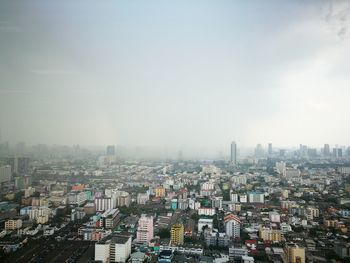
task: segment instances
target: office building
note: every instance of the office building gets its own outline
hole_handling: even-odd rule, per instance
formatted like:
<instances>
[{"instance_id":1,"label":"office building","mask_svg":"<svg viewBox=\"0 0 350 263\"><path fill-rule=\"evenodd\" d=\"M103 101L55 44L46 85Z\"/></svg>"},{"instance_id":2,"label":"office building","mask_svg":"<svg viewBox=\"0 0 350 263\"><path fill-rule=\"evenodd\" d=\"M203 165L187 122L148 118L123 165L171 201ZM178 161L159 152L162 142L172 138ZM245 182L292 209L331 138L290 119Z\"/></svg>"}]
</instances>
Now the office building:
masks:
<instances>
[{"instance_id":1,"label":"office building","mask_svg":"<svg viewBox=\"0 0 350 263\"><path fill-rule=\"evenodd\" d=\"M232 142L231 145L231 151L230 158L230 162L235 165L237 164L237 144L234 142Z\"/></svg>"},{"instance_id":2,"label":"office building","mask_svg":"<svg viewBox=\"0 0 350 263\"><path fill-rule=\"evenodd\" d=\"M268 143L268 154L270 157L273 153L272 143Z\"/></svg>"},{"instance_id":3,"label":"office building","mask_svg":"<svg viewBox=\"0 0 350 263\"><path fill-rule=\"evenodd\" d=\"M261 144L257 144L256 148L255 149L255 157L259 158L263 157L264 153L264 151Z\"/></svg>"}]
</instances>

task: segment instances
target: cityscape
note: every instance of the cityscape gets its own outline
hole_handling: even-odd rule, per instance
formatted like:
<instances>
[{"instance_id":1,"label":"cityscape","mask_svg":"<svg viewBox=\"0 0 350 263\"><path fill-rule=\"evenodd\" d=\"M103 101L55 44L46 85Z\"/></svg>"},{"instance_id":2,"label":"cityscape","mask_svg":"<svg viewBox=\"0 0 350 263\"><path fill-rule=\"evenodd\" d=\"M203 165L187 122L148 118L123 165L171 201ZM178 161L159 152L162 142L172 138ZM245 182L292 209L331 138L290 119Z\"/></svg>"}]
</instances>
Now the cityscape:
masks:
<instances>
[{"instance_id":1,"label":"cityscape","mask_svg":"<svg viewBox=\"0 0 350 263\"><path fill-rule=\"evenodd\" d=\"M114 1L82 0L1 0L0 5L0 263L196 263L350 263L350 34L350 0L312 0L308 1L256 0L190 0L168 1L154 0Z\"/></svg>"},{"instance_id":2,"label":"cityscape","mask_svg":"<svg viewBox=\"0 0 350 263\"><path fill-rule=\"evenodd\" d=\"M271 142L264 147L259 143L250 155L244 156L239 155L239 142L232 142L228 145L226 158L214 160L184 160L180 152L178 159L156 161L152 160L128 160L118 154L118 147L109 144L103 152L78 147L36 145L28 147L22 142L11 148L7 142L1 142L2 163L0 170L2 200L0 204L2 228L0 245L2 249L1 262L254 262L347 262L349 256L350 190L350 147L324 145L321 149L300 145L297 150L276 149Z\"/></svg>"}]
</instances>

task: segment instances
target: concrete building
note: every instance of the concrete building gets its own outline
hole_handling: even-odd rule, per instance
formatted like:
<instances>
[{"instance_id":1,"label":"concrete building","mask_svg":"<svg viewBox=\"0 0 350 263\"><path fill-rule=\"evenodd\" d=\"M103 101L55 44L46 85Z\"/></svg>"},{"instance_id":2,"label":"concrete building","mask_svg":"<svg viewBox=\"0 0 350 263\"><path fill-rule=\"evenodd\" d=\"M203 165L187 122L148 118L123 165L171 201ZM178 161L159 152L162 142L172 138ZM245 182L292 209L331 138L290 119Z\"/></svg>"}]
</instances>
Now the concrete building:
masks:
<instances>
[{"instance_id":1,"label":"concrete building","mask_svg":"<svg viewBox=\"0 0 350 263\"><path fill-rule=\"evenodd\" d=\"M9 165L3 165L1 166L0 167L0 183L6 182L11 180L11 166Z\"/></svg>"},{"instance_id":2,"label":"concrete building","mask_svg":"<svg viewBox=\"0 0 350 263\"><path fill-rule=\"evenodd\" d=\"M171 227L171 244L174 245L183 245L184 243L184 225L182 224L176 224Z\"/></svg>"},{"instance_id":3,"label":"concrete building","mask_svg":"<svg viewBox=\"0 0 350 263\"><path fill-rule=\"evenodd\" d=\"M263 239L265 241L282 241L283 237L282 236L282 232L279 230L267 228L260 228L259 233L259 237Z\"/></svg>"},{"instance_id":4,"label":"concrete building","mask_svg":"<svg viewBox=\"0 0 350 263\"><path fill-rule=\"evenodd\" d=\"M226 235L228 235L230 237L236 238L240 237L240 230L241 222L238 216L231 214L224 216L225 229Z\"/></svg>"},{"instance_id":5,"label":"concrete building","mask_svg":"<svg viewBox=\"0 0 350 263\"><path fill-rule=\"evenodd\" d=\"M198 215L204 215L211 216L215 215L216 212L214 208L210 208L202 207L198 209Z\"/></svg>"},{"instance_id":6,"label":"concrete building","mask_svg":"<svg viewBox=\"0 0 350 263\"><path fill-rule=\"evenodd\" d=\"M94 203L95 203L96 211L103 211L112 209L116 208L115 204L112 198L110 198L96 197Z\"/></svg>"},{"instance_id":7,"label":"concrete building","mask_svg":"<svg viewBox=\"0 0 350 263\"><path fill-rule=\"evenodd\" d=\"M234 165L238 164L237 163L237 146L236 142L232 142L231 144L230 155L230 162Z\"/></svg>"},{"instance_id":8,"label":"concrete building","mask_svg":"<svg viewBox=\"0 0 350 263\"><path fill-rule=\"evenodd\" d=\"M137 198L137 204L147 204L145 203L149 200L149 196L148 193L138 193Z\"/></svg>"},{"instance_id":9,"label":"concrete building","mask_svg":"<svg viewBox=\"0 0 350 263\"><path fill-rule=\"evenodd\" d=\"M162 186L157 186L155 189L155 196L158 197L162 198L165 197L166 191L165 193L165 188Z\"/></svg>"},{"instance_id":10,"label":"concrete building","mask_svg":"<svg viewBox=\"0 0 350 263\"><path fill-rule=\"evenodd\" d=\"M100 226L102 226L107 229L112 229L116 227L120 220L120 214L118 209L116 208L114 209L107 210L101 215L100 222Z\"/></svg>"},{"instance_id":11,"label":"concrete building","mask_svg":"<svg viewBox=\"0 0 350 263\"><path fill-rule=\"evenodd\" d=\"M249 202L252 203L264 203L264 195L263 193L253 192L249 192L248 194Z\"/></svg>"},{"instance_id":12,"label":"concrete building","mask_svg":"<svg viewBox=\"0 0 350 263\"><path fill-rule=\"evenodd\" d=\"M301 247L300 247L293 243L289 243L284 247L283 262L286 263L305 263L305 249Z\"/></svg>"},{"instance_id":13,"label":"concrete building","mask_svg":"<svg viewBox=\"0 0 350 263\"><path fill-rule=\"evenodd\" d=\"M244 246L233 246L229 248L229 258L230 262L241 262L243 256L247 256L248 254L248 249Z\"/></svg>"},{"instance_id":14,"label":"concrete building","mask_svg":"<svg viewBox=\"0 0 350 263\"><path fill-rule=\"evenodd\" d=\"M19 174L23 175L29 172L29 158L25 157L9 157L11 158L7 158L8 165L10 165L12 173Z\"/></svg>"},{"instance_id":15,"label":"concrete building","mask_svg":"<svg viewBox=\"0 0 350 263\"><path fill-rule=\"evenodd\" d=\"M148 243L153 239L154 235L154 229L153 220L153 216L147 216L144 214L142 214L140 220L139 218L137 234L137 238L136 238L138 242L147 243Z\"/></svg>"},{"instance_id":16,"label":"concrete building","mask_svg":"<svg viewBox=\"0 0 350 263\"><path fill-rule=\"evenodd\" d=\"M95 261L99 261L103 263L114 262L121 262L123 263L127 261L130 256L131 252L131 236L115 235L110 235L95 244Z\"/></svg>"},{"instance_id":17,"label":"concrete building","mask_svg":"<svg viewBox=\"0 0 350 263\"><path fill-rule=\"evenodd\" d=\"M334 245L334 252L342 259L349 259L350 257L350 243L348 242L337 241Z\"/></svg>"},{"instance_id":18,"label":"concrete building","mask_svg":"<svg viewBox=\"0 0 350 263\"><path fill-rule=\"evenodd\" d=\"M20 219L14 220L16 219L10 219L5 222L5 230L14 230L18 229L22 227L22 220Z\"/></svg>"},{"instance_id":19,"label":"concrete building","mask_svg":"<svg viewBox=\"0 0 350 263\"><path fill-rule=\"evenodd\" d=\"M67 203L71 205L77 205L79 206L83 204L87 201L88 197L86 192L82 191L71 191L67 196Z\"/></svg>"}]
</instances>

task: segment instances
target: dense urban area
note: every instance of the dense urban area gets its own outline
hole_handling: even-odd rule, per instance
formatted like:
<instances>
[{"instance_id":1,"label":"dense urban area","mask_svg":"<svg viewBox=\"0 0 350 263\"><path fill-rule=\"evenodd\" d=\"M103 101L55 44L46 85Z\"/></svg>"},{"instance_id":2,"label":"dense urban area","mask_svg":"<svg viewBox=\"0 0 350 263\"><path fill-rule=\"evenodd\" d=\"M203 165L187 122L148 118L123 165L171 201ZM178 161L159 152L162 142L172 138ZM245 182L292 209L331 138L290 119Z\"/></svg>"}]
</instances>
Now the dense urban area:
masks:
<instances>
[{"instance_id":1,"label":"dense urban area","mask_svg":"<svg viewBox=\"0 0 350 263\"><path fill-rule=\"evenodd\" d=\"M297 149L274 149L270 143L265 149L260 143L250 155L240 156L237 144L232 142L225 160L187 160L180 154L173 160L127 160L119 156L115 146L110 145L102 152L83 149L78 146L27 146L21 142L11 148L8 143L1 143L1 160L0 173L1 191L0 214L1 223L0 242L1 262L166 262L245 262L288 262L350 262L350 246L348 229L350 224L350 148L338 147L331 148L326 144L319 150L302 145Z\"/></svg>"}]
</instances>

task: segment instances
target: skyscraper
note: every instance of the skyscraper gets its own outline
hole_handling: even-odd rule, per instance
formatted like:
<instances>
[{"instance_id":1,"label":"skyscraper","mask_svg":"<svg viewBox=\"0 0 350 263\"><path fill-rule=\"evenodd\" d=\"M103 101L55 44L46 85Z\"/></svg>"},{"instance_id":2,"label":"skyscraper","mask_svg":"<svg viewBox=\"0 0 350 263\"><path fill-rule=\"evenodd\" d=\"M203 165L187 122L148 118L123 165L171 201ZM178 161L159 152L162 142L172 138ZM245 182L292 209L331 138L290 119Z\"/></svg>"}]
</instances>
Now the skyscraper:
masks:
<instances>
[{"instance_id":1,"label":"skyscraper","mask_svg":"<svg viewBox=\"0 0 350 263\"><path fill-rule=\"evenodd\" d=\"M113 145L108 145L106 150L106 154L109 156L114 156L115 154L115 146Z\"/></svg>"},{"instance_id":2,"label":"skyscraper","mask_svg":"<svg viewBox=\"0 0 350 263\"><path fill-rule=\"evenodd\" d=\"M264 152L261 144L257 144L256 148L255 149L255 157L259 157L258 158L263 156L264 154Z\"/></svg>"},{"instance_id":3,"label":"skyscraper","mask_svg":"<svg viewBox=\"0 0 350 263\"><path fill-rule=\"evenodd\" d=\"M272 147L272 143L268 143L268 155L271 156L273 151Z\"/></svg>"},{"instance_id":4,"label":"skyscraper","mask_svg":"<svg viewBox=\"0 0 350 263\"><path fill-rule=\"evenodd\" d=\"M329 144L324 144L323 153L324 157L330 156L330 148Z\"/></svg>"},{"instance_id":5,"label":"skyscraper","mask_svg":"<svg viewBox=\"0 0 350 263\"><path fill-rule=\"evenodd\" d=\"M232 164L236 165L237 163L237 144L234 142L232 142L231 145L231 153L230 160Z\"/></svg>"}]
</instances>

